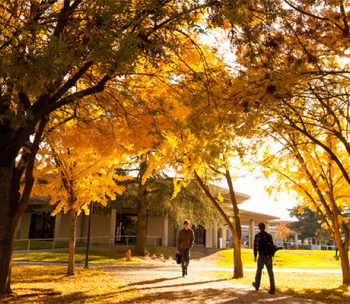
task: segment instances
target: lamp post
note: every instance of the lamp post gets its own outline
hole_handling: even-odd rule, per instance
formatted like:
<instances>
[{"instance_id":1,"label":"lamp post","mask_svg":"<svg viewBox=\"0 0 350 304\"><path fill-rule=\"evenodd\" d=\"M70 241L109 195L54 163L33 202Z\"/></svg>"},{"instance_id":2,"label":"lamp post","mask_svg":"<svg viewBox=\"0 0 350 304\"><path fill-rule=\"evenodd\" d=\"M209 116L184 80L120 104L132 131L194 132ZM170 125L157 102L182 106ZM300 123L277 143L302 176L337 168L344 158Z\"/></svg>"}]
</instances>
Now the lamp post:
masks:
<instances>
[{"instance_id":1,"label":"lamp post","mask_svg":"<svg viewBox=\"0 0 350 304\"><path fill-rule=\"evenodd\" d=\"M91 222L93 210L93 201L91 201L90 204L90 211L89 215L88 230L87 237L86 254L85 267L83 268L89 268L88 265L89 252L90 246L90 240Z\"/></svg>"}]
</instances>

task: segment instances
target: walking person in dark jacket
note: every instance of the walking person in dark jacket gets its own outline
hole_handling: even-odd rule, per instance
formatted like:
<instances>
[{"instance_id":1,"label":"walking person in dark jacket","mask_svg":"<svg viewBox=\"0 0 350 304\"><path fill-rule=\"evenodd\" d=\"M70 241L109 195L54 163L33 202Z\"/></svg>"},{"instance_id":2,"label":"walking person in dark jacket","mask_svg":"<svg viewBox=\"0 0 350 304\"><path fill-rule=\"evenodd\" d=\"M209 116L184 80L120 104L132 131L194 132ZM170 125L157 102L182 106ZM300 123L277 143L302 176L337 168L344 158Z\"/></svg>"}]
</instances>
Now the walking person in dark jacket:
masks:
<instances>
[{"instance_id":1,"label":"walking person in dark jacket","mask_svg":"<svg viewBox=\"0 0 350 304\"><path fill-rule=\"evenodd\" d=\"M252 284L258 292L260 286L262 269L266 265L270 281L270 289L269 293L274 295L275 291L275 286L274 275L272 267L272 259L274 252L274 246L272 236L265 231L265 224L260 222L258 226L260 231L256 236L255 234L254 245L254 257L255 263L257 260L257 270L255 280ZM257 258L257 253L259 253L258 261Z\"/></svg>"},{"instance_id":2,"label":"walking person in dark jacket","mask_svg":"<svg viewBox=\"0 0 350 304\"><path fill-rule=\"evenodd\" d=\"M193 230L189 228L190 223L187 219L184 222L184 228L182 228L179 232L177 240L177 252L180 253L181 257L182 271L182 275L183 277L187 276L187 271L189 263L190 257L190 251L194 245L194 241L195 239Z\"/></svg>"}]
</instances>

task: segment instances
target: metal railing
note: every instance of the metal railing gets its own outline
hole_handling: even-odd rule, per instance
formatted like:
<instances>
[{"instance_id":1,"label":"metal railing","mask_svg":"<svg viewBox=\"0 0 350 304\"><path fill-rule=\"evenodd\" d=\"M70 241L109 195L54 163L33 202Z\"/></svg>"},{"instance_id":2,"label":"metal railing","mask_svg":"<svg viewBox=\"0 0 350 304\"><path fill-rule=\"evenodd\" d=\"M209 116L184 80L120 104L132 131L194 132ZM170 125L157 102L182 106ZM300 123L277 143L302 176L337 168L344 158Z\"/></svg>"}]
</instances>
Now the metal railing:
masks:
<instances>
[{"instance_id":1,"label":"metal railing","mask_svg":"<svg viewBox=\"0 0 350 304\"><path fill-rule=\"evenodd\" d=\"M284 250L315 250L332 251L336 251L337 247L335 245L319 244L307 244L303 243L287 242L279 242L274 240L274 244L279 247L283 247ZM230 239L225 242L227 243L222 246L227 246L223 248L233 248L233 240ZM243 243L241 248L249 248L249 245ZM350 251L350 246L349 249Z\"/></svg>"},{"instance_id":2,"label":"metal railing","mask_svg":"<svg viewBox=\"0 0 350 304\"><path fill-rule=\"evenodd\" d=\"M39 239L15 239L15 250L25 251L28 253L32 250L48 250L48 251L60 249L64 250L69 248L69 238L43 238ZM122 244L117 241L115 236L98 236L90 237L90 244L89 248L96 247L124 246L129 246L130 238L136 241L137 237L136 235L124 235L119 239L126 244ZM76 247L86 247L87 237L76 237ZM162 244L163 236L146 236L147 239L154 239L154 246L158 246L157 240L161 239L160 244ZM19 244L20 242L24 243L23 245ZM148 241L146 245L150 245ZM106 239L109 241L104 241Z\"/></svg>"}]
</instances>

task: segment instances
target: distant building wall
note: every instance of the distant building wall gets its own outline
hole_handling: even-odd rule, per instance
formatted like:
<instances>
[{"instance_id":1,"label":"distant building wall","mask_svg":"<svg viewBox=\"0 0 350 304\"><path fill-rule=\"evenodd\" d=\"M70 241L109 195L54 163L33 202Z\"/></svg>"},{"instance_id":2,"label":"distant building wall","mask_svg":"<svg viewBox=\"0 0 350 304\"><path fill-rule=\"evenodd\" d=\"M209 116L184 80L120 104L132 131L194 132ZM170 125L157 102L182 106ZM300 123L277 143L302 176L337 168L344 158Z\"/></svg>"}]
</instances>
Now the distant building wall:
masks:
<instances>
[{"instance_id":1,"label":"distant building wall","mask_svg":"<svg viewBox=\"0 0 350 304\"><path fill-rule=\"evenodd\" d=\"M171 218L169 218L168 229L168 247L176 247L176 239L177 239L175 223Z\"/></svg>"},{"instance_id":2,"label":"distant building wall","mask_svg":"<svg viewBox=\"0 0 350 304\"><path fill-rule=\"evenodd\" d=\"M101 208L100 210L99 208L98 213L93 212L91 227L91 232L92 242L96 244L96 243L109 244L110 227L111 217L110 208L108 211L110 212L101 212ZM85 217L86 227L87 227L88 217L87 216ZM87 229L86 230L86 234L83 235L87 237ZM99 237L103 236L103 238L96 238L94 237Z\"/></svg>"},{"instance_id":3,"label":"distant building wall","mask_svg":"<svg viewBox=\"0 0 350 304\"><path fill-rule=\"evenodd\" d=\"M146 235L149 236L157 236L162 237L163 233L163 217L155 216L149 216L147 220L147 230ZM153 238L148 237L147 240L147 245L152 245L161 246L162 244L162 240L161 238L157 238L156 240Z\"/></svg>"},{"instance_id":4,"label":"distant building wall","mask_svg":"<svg viewBox=\"0 0 350 304\"><path fill-rule=\"evenodd\" d=\"M60 234L60 239L65 239L60 241L66 241L69 239L70 231L70 215L69 213L63 214L65 213L62 213L61 218L60 231L59 236Z\"/></svg>"},{"instance_id":5,"label":"distant building wall","mask_svg":"<svg viewBox=\"0 0 350 304\"><path fill-rule=\"evenodd\" d=\"M31 220L31 212L24 212L24 213L22 216L21 223L19 228L20 230L18 236L19 234L19 239L28 239L29 237L30 226Z\"/></svg>"}]
</instances>

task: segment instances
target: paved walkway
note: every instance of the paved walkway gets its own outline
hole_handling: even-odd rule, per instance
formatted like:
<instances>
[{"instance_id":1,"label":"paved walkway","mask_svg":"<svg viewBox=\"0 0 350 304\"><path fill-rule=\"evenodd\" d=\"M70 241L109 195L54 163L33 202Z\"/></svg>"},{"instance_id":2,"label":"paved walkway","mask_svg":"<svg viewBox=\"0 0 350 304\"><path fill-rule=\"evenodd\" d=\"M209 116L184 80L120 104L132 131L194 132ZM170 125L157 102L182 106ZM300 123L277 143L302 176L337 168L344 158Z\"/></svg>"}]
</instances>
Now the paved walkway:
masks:
<instances>
[{"instance_id":1,"label":"paved walkway","mask_svg":"<svg viewBox=\"0 0 350 304\"><path fill-rule=\"evenodd\" d=\"M141 294L133 303L216 303L224 304L233 303L248 303L255 304L259 303L298 304L306 303L313 304L323 304L320 302L288 296L278 292L274 295L270 295L267 290L261 290L257 293L252 286L237 284L233 280L225 278L219 279L210 274L211 271L233 270L224 268L196 266L194 261L189 269L189 276L182 278L179 265L143 266L128 266L104 267L105 271L115 272L122 281L126 285L125 290L138 290ZM253 269L248 270L253 272Z\"/></svg>"},{"instance_id":2,"label":"paved walkway","mask_svg":"<svg viewBox=\"0 0 350 304\"><path fill-rule=\"evenodd\" d=\"M124 286L120 292L137 291L138 295L132 302L119 302L119 304L128 303L202 303L200 304L213 303L225 304L234 303L248 303L255 304L260 303L293 304L300 304L304 303L315 304L323 304L320 302L288 296L278 292L274 295L268 294L268 290L261 290L257 293L252 286L246 285L236 284L233 280L225 278L216 278L209 272L216 271L232 271L232 268L205 267L198 261L192 261L189 270L189 276L182 278L180 268L175 262L166 261L162 263L158 261L150 265L120 265L90 264L89 266L103 269L116 275L119 281L123 282ZM22 262L14 261L13 265L67 265L63 263ZM288 272L321 272L321 270L293 269L275 269L275 271ZM78 267L83 267L85 264L77 264ZM256 271L249 268L244 271Z\"/></svg>"}]
</instances>

